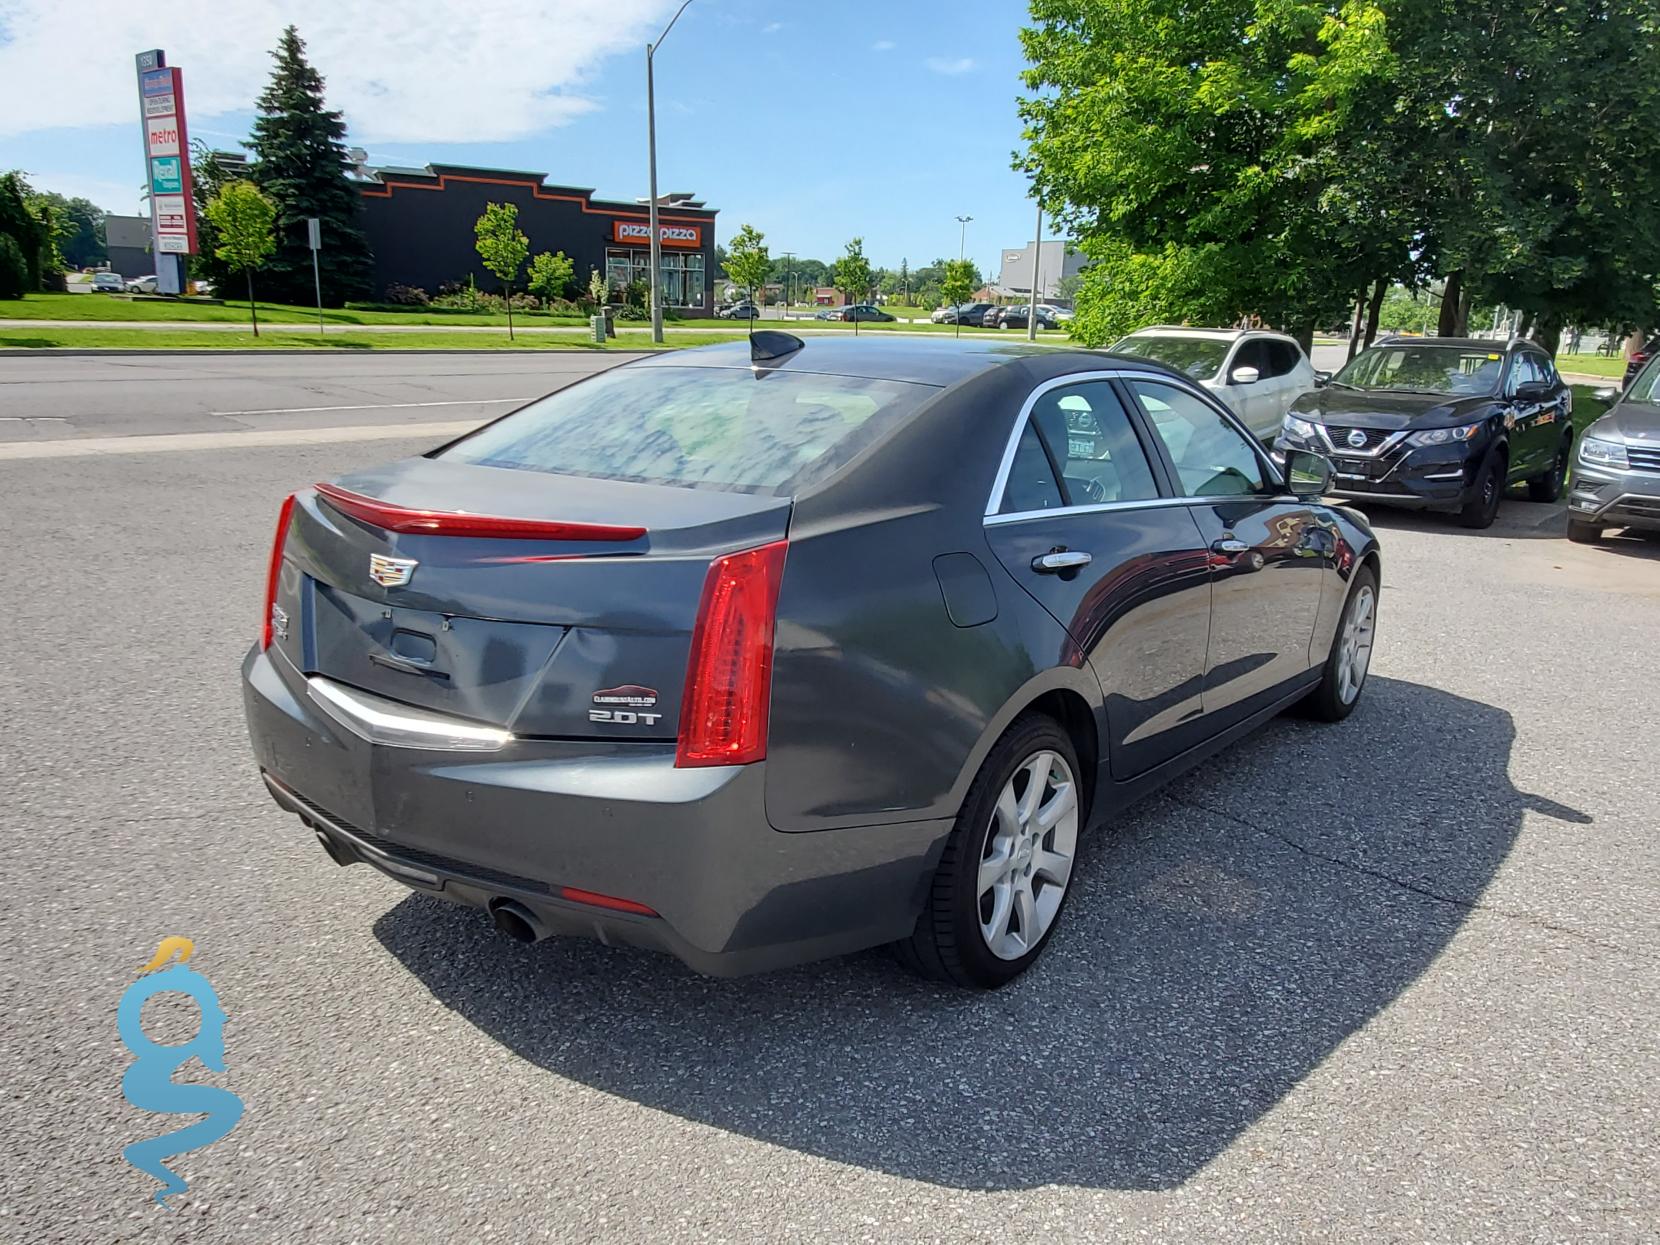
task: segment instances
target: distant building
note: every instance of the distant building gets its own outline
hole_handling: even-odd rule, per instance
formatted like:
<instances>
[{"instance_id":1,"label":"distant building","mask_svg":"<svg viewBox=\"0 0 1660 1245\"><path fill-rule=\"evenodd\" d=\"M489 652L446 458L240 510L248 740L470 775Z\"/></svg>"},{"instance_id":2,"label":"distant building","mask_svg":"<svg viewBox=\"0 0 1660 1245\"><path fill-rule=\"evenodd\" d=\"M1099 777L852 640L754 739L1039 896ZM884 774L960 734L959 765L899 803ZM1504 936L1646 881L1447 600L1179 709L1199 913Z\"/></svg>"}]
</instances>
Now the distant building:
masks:
<instances>
[{"instance_id":1,"label":"distant building","mask_svg":"<svg viewBox=\"0 0 1660 1245\"><path fill-rule=\"evenodd\" d=\"M128 278L151 275L156 271L151 246L151 224L148 216L129 216L107 215L105 219L106 241L109 270Z\"/></svg>"},{"instance_id":2,"label":"distant building","mask_svg":"<svg viewBox=\"0 0 1660 1245\"><path fill-rule=\"evenodd\" d=\"M374 258L374 289L377 297L390 285L406 285L434 292L443 284L474 279L481 290L497 290L500 281L485 270L476 251L474 225L490 202L517 205L519 228L527 235L532 253L563 251L574 264L573 294L586 289L590 269L604 272L615 298L632 280L650 280L648 201L623 202L594 199L592 190L547 184L542 173L443 165L416 167L358 167L355 171L362 202L361 222ZM714 258L716 212L686 192L659 197L663 306L693 313L711 311L717 271Z\"/></svg>"},{"instance_id":3,"label":"distant building","mask_svg":"<svg viewBox=\"0 0 1660 1245\"><path fill-rule=\"evenodd\" d=\"M1038 278L1042 287L1037 296L1038 302L1058 298L1060 284L1065 278L1076 275L1087 266L1087 258L1075 249L1075 244L1067 240L1047 240L1042 242ZM992 289L1001 298L1017 297L1029 299L1032 295L1034 246L1028 244L1020 248L1005 249L1002 253L1001 270Z\"/></svg>"},{"instance_id":4,"label":"distant building","mask_svg":"<svg viewBox=\"0 0 1660 1245\"><path fill-rule=\"evenodd\" d=\"M840 307L846 305L846 299L841 290L835 287L825 286L815 288L813 292L813 301L815 305L826 307Z\"/></svg>"}]
</instances>

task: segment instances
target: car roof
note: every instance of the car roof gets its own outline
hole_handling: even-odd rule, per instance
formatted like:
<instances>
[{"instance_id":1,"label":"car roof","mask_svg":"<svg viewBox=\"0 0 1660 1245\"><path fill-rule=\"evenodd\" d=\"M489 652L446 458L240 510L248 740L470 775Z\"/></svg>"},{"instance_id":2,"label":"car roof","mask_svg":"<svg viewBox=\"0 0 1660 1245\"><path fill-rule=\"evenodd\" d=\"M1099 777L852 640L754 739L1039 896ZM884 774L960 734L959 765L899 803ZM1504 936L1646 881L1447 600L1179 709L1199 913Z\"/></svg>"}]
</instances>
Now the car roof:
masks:
<instances>
[{"instance_id":1,"label":"car roof","mask_svg":"<svg viewBox=\"0 0 1660 1245\"><path fill-rule=\"evenodd\" d=\"M914 336L877 333L860 339L843 333L803 334L803 348L767 364L770 369L815 374L840 375L945 386L1023 359L1043 362L1045 371L1055 374L1106 366L1173 376L1181 375L1151 360L1105 352L1000 339ZM635 360L627 367L752 367L749 343L741 341L667 352Z\"/></svg>"},{"instance_id":2,"label":"car roof","mask_svg":"<svg viewBox=\"0 0 1660 1245\"><path fill-rule=\"evenodd\" d=\"M1291 335L1276 330L1217 328L1196 326L1156 325L1136 330L1126 335L1131 337L1148 336L1188 337L1207 338L1229 342L1248 337L1268 338L1289 341L1296 341Z\"/></svg>"}]
</instances>

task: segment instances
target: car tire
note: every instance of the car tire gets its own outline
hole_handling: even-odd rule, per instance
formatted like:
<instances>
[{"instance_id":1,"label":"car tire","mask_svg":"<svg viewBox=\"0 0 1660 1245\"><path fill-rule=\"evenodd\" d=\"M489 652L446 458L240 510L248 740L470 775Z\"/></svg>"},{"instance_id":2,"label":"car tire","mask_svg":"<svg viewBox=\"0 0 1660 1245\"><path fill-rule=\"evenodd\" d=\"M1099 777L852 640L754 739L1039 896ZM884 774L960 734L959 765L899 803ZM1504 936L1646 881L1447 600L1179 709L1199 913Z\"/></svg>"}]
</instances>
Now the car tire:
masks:
<instances>
[{"instance_id":1,"label":"car tire","mask_svg":"<svg viewBox=\"0 0 1660 1245\"><path fill-rule=\"evenodd\" d=\"M1504 479L1503 460L1494 456L1490 456L1479 471L1469 499L1458 512L1458 520L1463 527L1477 530L1489 528L1495 521L1504 490Z\"/></svg>"},{"instance_id":2,"label":"car tire","mask_svg":"<svg viewBox=\"0 0 1660 1245\"><path fill-rule=\"evenodd\" d=\"M1528 492L1530 500L1543 503L1555 502L1560 498L1571 461L1573 440L1571 434L1562 438L1552 469L1547 472L1528 481Z\"/></svg>"},{"instance_id":3,"label":"car tire","mask_svg":"<svg viewBox=\"0 0 1660 1245\"><path fill-rule=\"evenodd\" d=\"M894 947L902 963L922 976L973 989L996 989L1017 978L1039 958L1057 927L1071 889L1079 836L1085 817L1079 762L1069 736L1051 717L1033 713L1017 719L993 747L971 785L945 847L913 935Z\"/></svg>"},{"instance_id":4,"label":"car tire","mask_svg":"<svg viewBox=\"0 0 1660 1245\"><path fill-rule=\"evenodd\" d=\"M1364 565L1356 571L1325 662L1321 680L1301 705L1309 716L1324 722L1339 722L1353 712L1363 692L1370 665L1378 607L1378 579L1372 568Z\"/></svg>"},{"instance_id":5,"label":"car tire","mask_svg":"<svg viewBox=\"0 0 1660 1245\"><path fill-rule=\"evenodd\" d=\"M1601 524L1584 522L1570 517L1567 522L1566 536L1570 542L1584 544L1596 544L1601 541L1604 530Z\"/></svg>"}]
</instances>

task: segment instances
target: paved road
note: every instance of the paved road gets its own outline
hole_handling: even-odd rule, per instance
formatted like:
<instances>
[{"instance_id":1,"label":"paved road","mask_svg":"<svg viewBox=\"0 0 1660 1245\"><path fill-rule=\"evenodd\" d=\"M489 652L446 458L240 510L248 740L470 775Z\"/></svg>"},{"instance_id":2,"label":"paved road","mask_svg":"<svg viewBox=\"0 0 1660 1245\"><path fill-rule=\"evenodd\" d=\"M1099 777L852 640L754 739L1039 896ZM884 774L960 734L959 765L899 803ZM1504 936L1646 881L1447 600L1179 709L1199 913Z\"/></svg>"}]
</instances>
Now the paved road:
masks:
<instances>
[{"instance_id":1,"label":"paved road","mask_svg":"<svg viewBox=\"0 0 1660 1245\"><path fill-rule=\"evenodd\" d=\"M33 1242L844 1241L1635 1241L1653 1238L1658 1196L1660 769L1654 762L1660 687L1648 674L1660 601L1660 545L1632 540L1584 549L1558 539L1560 513L1513 501L1492 533L1469 534L1430 518L1382 518L1387 578L1374 680L1356 716L1334 728L1285 719L1131 812L1084 849L1075 902L1043 968L991 998L915 983L877 953L758 979L705 981L660 958L572 942L524 948L495 935L481 916L413 895L365 868L339 869L262 792L245 746L235 668L253 633L275 506L292 486L430 444L445 408L407 408L415 425L364 443L318 443L318 429L288 425L285 443L75 456L75 436L40 445L63 456L0 461L0 706L6 725L0 775L9 898L0 909L7 1110L0 1112L0 1239ZM188 934L229 1015L227 1084L249 1108L231 1137L177 1161L192 1189L169 1214L119 1149L178 1125L124 1105L114 1005L164 934ZM296 360L158 360L153 409L245 409L456 393L450 374L328 373ZM104 420L85 435L151 430L86 397L105 362L3 360L0 379L38 408ZM543 383L560 361L536 357L490 392ZM149 1029L181 1041L194 1021L162 1007Z\"/></svg>"},{"instance_id":2,"label":"paved road","mask_svg":"<svg viewBox=\"0 0 1660 1245\"><path fill-rule=\"evenodd\" d=\"M200 433L405 424L431 420L479 420L638 355L629 354L543 353L528 355L435 353L382 355L133 355L0 358L0 442L136 434Z\"/></svg>"}]
</instances>

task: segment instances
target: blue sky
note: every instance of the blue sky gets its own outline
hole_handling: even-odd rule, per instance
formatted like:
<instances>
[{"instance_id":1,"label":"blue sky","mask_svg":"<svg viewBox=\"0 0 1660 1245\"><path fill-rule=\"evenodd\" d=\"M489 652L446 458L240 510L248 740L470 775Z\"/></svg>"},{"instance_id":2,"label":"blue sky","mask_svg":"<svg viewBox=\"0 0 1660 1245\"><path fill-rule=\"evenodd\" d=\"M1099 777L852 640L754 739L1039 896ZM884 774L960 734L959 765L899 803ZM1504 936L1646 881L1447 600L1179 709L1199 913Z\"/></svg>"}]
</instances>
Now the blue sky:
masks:
<instances>
[{"instance_id":1,"label":"blue sky","mask_svg":"<svg viewBox=\"0 0 1660 1245\"><path fill-rule=\"evenodd\" d=\"M644 48L678 0L427 0L397 7L367 0L177 0L166 7L121 0L0 0L0 79L13 84L10 120L0 120L0 166L25 168L39 187L91 197L109 210L134 211L143 168L130 54L159 45L184 72L192 133L224 146L249 132L252 99L268 74L266 55L284 21L294 21L352 130L351 141L385 163L449 162L533 170L620 199L646 193ZM1034 223L1025 180L1008 167L1019 140L1020 5L1009 0L854 0L787 4L757 0L693 0L657 58L659 186L692 191L720 210L720 239L748 221L764 231L773 250L832 260L849 237L862 235L873 263L916 265L958 252L958 215L970 215L968 254L994 273L1001 250L1030 240ZM98 29L106 54L87 53L87 30Z\"/></svg>"}]
</instances>

